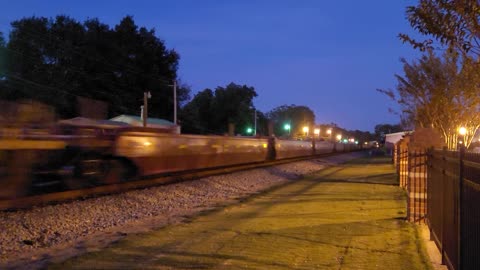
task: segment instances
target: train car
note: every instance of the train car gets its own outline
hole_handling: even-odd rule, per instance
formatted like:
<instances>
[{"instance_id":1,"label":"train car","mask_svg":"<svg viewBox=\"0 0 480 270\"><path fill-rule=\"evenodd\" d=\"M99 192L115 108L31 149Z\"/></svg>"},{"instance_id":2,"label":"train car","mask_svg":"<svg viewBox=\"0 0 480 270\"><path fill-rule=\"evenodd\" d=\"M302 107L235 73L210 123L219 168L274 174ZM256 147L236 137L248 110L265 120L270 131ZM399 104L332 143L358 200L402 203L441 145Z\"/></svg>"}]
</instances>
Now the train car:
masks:
<instances>
[{"instance_id":1,"label":"train car","mask_svg":"<svg viewBox=\"0 0 480 270\"><path fill-rule=\"evenodd\" d=\"M326 141L316 141L315 144L315 154L320 154L331 153L335 151L335 144L334 142Z\"/></svg>"},{"instance_id":2,"label":"train car","mask_svg":"<svg viewBox=\"0 0 480 270\"><path fill-rule=\"evenodd\" d=\"M297 157L313 155L314 154L312 141L289 140L285 140L277 139L275 141L275 145L276 159L280 159Z\"/></svg>"},{"instance_id":3,"label":"train car","mask_svg":"<svg viewBox=\"0 0 480 270\"><path fill-rule=\"evenodd\" d=\"M169 134L148 132L122 132L116 140L114 150L114 156L132 161L137 168L140 175L147 175L196 169L217 167L238 164L265 161L267 157L268 139L249 138L241 137L188 135Z\"/></svg>"},{"instance_id":4,"label":"train car","mask_svg":"<svg viewBox=\"0 0 480 270\"><path fill-rule=\"evenodd\" d=\"M356 145L336 143L325 141L306 141L266 138L190 135L172 134L167 130L133 127L87 126L78 127L58 126L54 133L35 137L35 146L44 145L48 141L55 144L55 149L27 149L2 151L12 154L20 160L24 152L33 155L27 162L21 162L24 172L11 165L0 171L4 186L12 186L5 197L16 197L27 192L34 186L58 185L67 189L76 189L100 185L117 183L139 177L200 169L259 162L268 160L300 157L326 153L351 151L356 149ZM19 143L33 138L33 134L15 141Z\"/></svg>"}]
</instances>

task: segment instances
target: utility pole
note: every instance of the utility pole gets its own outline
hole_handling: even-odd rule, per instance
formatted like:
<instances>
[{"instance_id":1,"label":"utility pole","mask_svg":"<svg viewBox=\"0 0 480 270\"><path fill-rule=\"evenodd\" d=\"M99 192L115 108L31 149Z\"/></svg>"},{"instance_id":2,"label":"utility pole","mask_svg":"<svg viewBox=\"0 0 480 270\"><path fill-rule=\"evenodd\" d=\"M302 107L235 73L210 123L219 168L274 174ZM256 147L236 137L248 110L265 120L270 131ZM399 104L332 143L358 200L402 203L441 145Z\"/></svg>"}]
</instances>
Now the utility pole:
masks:
<instances>
[{"instance_id":1,"label":"utility pole","mask_svg":"<svg viewBox=\"0 0 480 270\"><path fill-rule=\"evenodd\" d=\"M174 116L173 122L176 126L177 124L177 83L175 79L173 82L173 85L167 85L173 87L173 98Z\"/></svg>"},{"instance_id":2,"label":"utility pole","mask_svg":"<svg viewBox=\"0 0 480 270\"><path fill-rule=\"evenodd\" d=\"M174 124L177 125L177 85L176 80L174 80L174 84L173 88L174 94L173 92L174 104Z\"/></svg>"},{"instance_id":3,"label":"utility pole","mask_svg":"<svg viewBox=\"0 0 480 270\"><path fill-rule=\"evenodd\" d=\"M257 132L257 112L255 108L254 110L254 136L256 136Z\"/></svg>"},{"instance_id":4,"label":"utility pole","mask_svg":"<svg viewBox=\"0 0 480 270\"><path fill-rule=\"evenodd\" d=\"M147 126L148 110L148 99L151 98L151 95L149 91L148 92L144 92L144 105L142 107L142 113L143 127L145 127Z\"/></svg>"}]
</instances>

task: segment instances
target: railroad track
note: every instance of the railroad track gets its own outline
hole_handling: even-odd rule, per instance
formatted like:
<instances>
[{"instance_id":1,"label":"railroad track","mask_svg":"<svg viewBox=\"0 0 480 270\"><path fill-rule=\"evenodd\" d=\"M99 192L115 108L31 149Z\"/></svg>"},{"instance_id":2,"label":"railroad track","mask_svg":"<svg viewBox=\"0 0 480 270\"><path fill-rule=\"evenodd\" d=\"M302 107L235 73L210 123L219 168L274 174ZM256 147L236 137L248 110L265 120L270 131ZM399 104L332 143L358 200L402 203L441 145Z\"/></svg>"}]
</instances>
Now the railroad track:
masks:
<instances>
[{"instance_id":1,"label":"railroad track","mask_svg":"<svg viewBox=\"0 0 480 270\"><path fill-rule=\"evenodd\" d=\"M336 155L342 153L327 153L313 156L298 157L272 161L260 162L237 165L205 169L178 172L174 173L146 176L139 179L109 185L105 185L89 188L48 193L23 197L7 200L0 200L0 211L10 211L58 203L104 195L120 193L131 190L187 181L205 177L236 172L239 171L273 166L288 163Z\"/></svg>"}]
</instances>

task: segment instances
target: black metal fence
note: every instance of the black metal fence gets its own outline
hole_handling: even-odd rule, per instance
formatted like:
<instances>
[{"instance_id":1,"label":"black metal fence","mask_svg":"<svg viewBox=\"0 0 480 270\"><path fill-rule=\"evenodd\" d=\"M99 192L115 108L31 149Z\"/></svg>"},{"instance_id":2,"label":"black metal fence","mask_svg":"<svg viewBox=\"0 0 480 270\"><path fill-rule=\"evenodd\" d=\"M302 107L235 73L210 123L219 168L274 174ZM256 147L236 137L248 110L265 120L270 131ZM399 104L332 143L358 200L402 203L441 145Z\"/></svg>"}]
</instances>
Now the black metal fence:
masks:
<instances>
[{"instance_id":1,"label":"black metal fence","mask_svg":"<svg viewBox=\"0 0 480 270\"><path fill-rule=\"evenodd\" d=\"M437 245L442 255L442 261L450 270L480 269L480 155L473 153L465 153L465 151L429 150L427 161L427 223L431 232L431 238Z\"/></svg>"}]
</instances>

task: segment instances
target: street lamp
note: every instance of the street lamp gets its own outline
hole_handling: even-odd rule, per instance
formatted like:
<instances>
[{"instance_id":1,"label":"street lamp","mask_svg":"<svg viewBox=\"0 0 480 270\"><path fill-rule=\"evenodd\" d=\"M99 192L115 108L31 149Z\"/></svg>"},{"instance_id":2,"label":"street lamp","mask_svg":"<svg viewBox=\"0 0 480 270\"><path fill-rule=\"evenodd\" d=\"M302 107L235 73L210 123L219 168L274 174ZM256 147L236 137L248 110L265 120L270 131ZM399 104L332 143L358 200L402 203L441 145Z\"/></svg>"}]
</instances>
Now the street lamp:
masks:
<instances>
[{"instance_id":1,"label":"street lamp","mask_svg":"<svg viewBox=\"0 0 480 270\"><path fill-rule=\"evenodd\" d=\"M305 136L308 136L309 128L306 126L304 126L302 130L303 130Z\"/></svg>"},{"instance_id":2,"label":"street lamp","mask_svg":"<svg viewBox=\"0 0 480 270\"><path fill-rule=\"evenodd\" d=\"M319 128L315 128L314 131L314 135L318 136L319 139L320 137L320 129Z\"/></svg>"},{"instance_id":3,"label":"street lamp","mask_svg":"<svg viewBox=\"0 0 480 270\"><path fill-rule=\"evenodd\" d=\"M464 127L460 127L458 131L461 137L460 138L459 144L465 146L465 136L467 132L467 129Z\"/></svg>"},{"instance_id":4,"label":"street lamp","mask_svg":"<svg viewBox=\"0 0 480 270\"><path fill-rule=\"evenodd\" d=\"M337 134L336 137L337 141L341 141L342 137L342 135L341 134Z\"/></svg>"},{"instance_id":5,"label":"street lamp","mask_svg":"<svg viewBox=\"0 0 480 270\"><path fill-rule=\"evenodd\" d=\"M326 132L329 138L329 140L332 140L332 130L330 127L329 130L328 128Z\"/></svg>"},{"instance_id":6,"label":"street lamp","mask_svg":"<svg viewBox=\"0 0 480 270\"><path fill-rule=\"evenodd\" d=\"M252 127L251 129L250 127L246 129L247 134L251 134L253 130L252 131Z\"/></svg>"}]
</instances>

